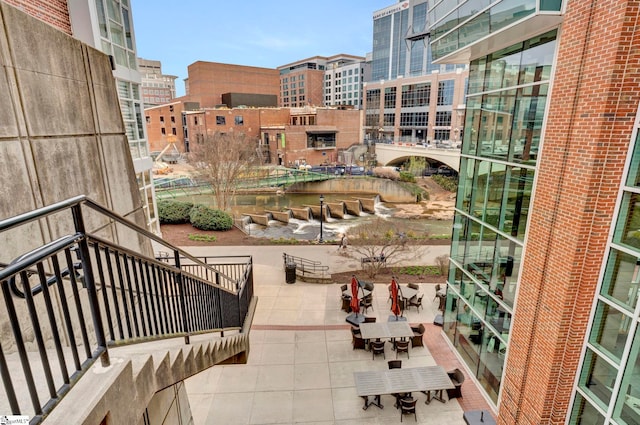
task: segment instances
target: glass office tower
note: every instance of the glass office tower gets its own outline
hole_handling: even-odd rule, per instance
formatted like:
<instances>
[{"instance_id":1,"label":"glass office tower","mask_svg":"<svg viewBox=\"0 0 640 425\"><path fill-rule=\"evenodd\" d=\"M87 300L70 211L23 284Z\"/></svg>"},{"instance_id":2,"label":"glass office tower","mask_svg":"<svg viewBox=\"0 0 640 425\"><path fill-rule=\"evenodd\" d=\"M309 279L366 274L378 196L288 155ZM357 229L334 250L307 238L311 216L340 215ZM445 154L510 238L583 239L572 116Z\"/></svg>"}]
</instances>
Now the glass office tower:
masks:
<instances>
[{"instance_id":1,"label":"glass office tower","mask_svg":"<svg viewBox=\"0 0 640 425\"><path fill-rule=\"evenodd\" d=\"M447 306L445 313L445 331L467 364L495 403L498 397L508 342L532 191L539 145L555 48L556 31L551 31L535 38L514 44L504 49L473 60L470 69L458 192L454 224Z\"/></svg>"},{"instance_id":2,"label":"glass office tower","mask_svg":"<svg viewBox=\"0 0 640 425\"><path fill-rule=\"evenodd\" d=\"M460 357L499 409L500 419L506 423L640 424L640 303L640 146L638 138L640 90L637 80L629 77L639 72L635 61L640 35L628 17L637 15L637 2L587 2L551 0L484 0L454 1L430 0L428 9L434 61L438 63L470 63L461 161L443 330Z\"/></svg>"}]
</instances>

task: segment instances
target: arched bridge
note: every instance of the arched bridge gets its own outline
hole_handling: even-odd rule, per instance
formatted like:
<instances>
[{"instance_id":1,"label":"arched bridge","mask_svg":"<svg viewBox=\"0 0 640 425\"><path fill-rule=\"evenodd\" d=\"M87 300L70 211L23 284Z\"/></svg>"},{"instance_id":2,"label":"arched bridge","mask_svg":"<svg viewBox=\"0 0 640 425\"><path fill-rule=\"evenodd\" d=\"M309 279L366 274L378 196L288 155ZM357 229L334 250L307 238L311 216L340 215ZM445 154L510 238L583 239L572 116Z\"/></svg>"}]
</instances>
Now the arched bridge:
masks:
<instances>
[{"instance_id":1,"label":"arched bridge","mask_svg":"<svg viewBox=\"0 0 640 425\"><path fill-rule=\"evenodd\" d=\"M444 164L458 172L459 172L460 154L460 150L455 148L429 148L417 145L409 144L383 144L379 143L375 145L377 161L384 165L399 165L404 162L410 157L424 157Z\"/></svg>"}]
</instances>

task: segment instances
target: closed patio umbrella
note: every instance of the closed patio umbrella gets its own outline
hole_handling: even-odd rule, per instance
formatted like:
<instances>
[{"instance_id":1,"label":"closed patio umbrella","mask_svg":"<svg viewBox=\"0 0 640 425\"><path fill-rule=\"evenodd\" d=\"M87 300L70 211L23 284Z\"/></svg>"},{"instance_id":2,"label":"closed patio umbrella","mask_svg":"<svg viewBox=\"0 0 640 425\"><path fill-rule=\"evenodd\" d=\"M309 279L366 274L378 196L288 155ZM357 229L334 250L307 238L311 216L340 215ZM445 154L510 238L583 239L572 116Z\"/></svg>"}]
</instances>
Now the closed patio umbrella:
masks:
<instances>
[{"instance_id":1,"label":"closed patio umbrella","mask_svg":"<svg viewBox=\"0 0 640 425\"><path fill-rule=\"evenodd\" d=\"M391 281L391 295L392 301L391 310L394 315L395 315L396 319L401 313L401 311L398 297L399 293L399 287L394 275Z\"/></svg>"},{"instance_id":2,"label":"closed patio umbrella","mask_svg":"<svg viewBox=\"0 0 640 425\"><path fill-rule=\"evenodd\" d=\"M351 310L356 314L356 317L358 315L359 311L359 300L358 295L359 285L358 281L355 276L356 275L352 275L351 282L351 289L352 295L350 305Z\"/></svg>"}]
</instances>

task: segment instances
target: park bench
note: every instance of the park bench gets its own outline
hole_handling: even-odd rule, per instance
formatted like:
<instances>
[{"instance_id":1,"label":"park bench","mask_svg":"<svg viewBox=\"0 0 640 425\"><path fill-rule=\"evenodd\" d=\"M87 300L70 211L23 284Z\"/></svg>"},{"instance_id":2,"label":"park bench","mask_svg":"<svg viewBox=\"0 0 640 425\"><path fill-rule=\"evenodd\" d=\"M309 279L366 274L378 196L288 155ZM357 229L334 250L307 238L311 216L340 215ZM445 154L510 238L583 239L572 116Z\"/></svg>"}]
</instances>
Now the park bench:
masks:
<instances>
[{"instance_id":1,"label":"park bench","mask_svg":"<svg viewBox=\"0 0 640 425\"><path fill-rule=\"evenodd\" d=\"M386 266L387 257L386 259L386 257L381 255L382 256L365 257L361 258L361 265L363 266L367 263L378 263Z\"/></svg>"}]
</instances>

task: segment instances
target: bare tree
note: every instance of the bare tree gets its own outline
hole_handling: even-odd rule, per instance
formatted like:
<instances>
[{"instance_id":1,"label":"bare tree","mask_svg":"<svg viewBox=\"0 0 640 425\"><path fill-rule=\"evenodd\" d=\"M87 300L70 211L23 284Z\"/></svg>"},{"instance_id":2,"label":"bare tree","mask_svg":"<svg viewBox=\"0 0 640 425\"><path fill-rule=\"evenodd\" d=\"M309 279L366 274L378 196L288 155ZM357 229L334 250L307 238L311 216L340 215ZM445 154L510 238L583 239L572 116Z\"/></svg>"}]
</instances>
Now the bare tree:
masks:
<instances>
[{"instance_id":1,"label":"bare tree","mask_svg":"<svg viewBox=\"0 0 640 425\"><path fill-rule=\"evenodd\" d=\"M358 259L362 261L363 271L371 278L375 277L383 268L392 266L402 260L418 259L422 251L414 239L407 238L407 232L404 225L379 218L373 220L354 227L349 230L349 243L350 249L347 254L349 257Z\"/></svg>"},{"instance_id":2,"label":"bare tree","mask_svg":"<svg viewBox=\"0 0 640 425\"><path fill-rule=\"evenodd\" d=\"M196 135L196 142L191 145L189 160L199 171L199 175L210 184L214 192L214 197L217 208L226 211L230 210L231 200L236 193L243 178L250 176L254 167L258 163L258 159L256 142L250 139L241 133L230 132L226 133L217 132L212 135Z\"/></svg>"}]
</instances>

